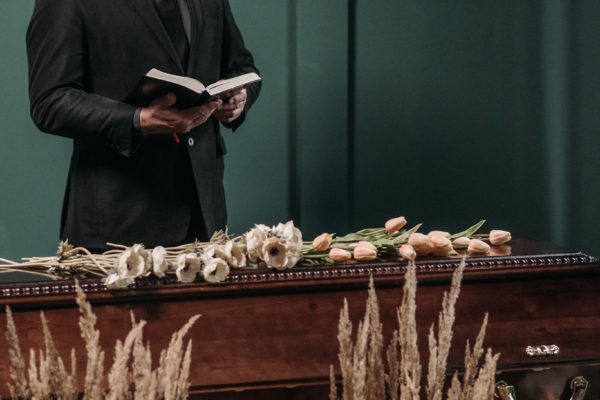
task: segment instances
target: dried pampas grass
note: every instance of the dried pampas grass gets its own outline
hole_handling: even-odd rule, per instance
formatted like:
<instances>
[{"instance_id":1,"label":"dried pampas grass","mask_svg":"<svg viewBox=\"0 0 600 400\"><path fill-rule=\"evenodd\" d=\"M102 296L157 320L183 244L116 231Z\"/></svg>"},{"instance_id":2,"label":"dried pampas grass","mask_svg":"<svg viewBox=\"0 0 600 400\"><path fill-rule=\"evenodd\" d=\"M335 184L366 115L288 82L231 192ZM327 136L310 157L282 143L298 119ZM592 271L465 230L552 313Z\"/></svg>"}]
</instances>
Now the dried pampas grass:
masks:
<instances>
[{"instance_id":1,"label":"dried pampas grass","mask_svg":"<svg viewBox=\"0 0 600 400\"><path fill-rule=\"evenodd\" d=\"M451 345L452 336L453 332L452 328L455 320L455 306L459 295L464 267L464 258L463 261L453 274L450 291L444 293L442 304L442 309L439 315L438 320L437 339L434 330L434 324L431 325L428 338L429 352L429 357L427 381L427 400L442 400L442 389L443 391L448 356Z\"/></svg>"},{"instance_id":2,"label":"dried pampas grass","mask_svg":"<svg viewBox=\"0 0 600 400\"><path fill-rule=\"evenodd\" d=\"M142 400L176 400L188 398L192 342L188 341L184 351L184 337L200 316L193 316L179 331L174 333L168 348L162 351L158 367L152 370L152 357L149 344L143 344L143 331L146 321L137 321L131 314L132 328L123 341L118 340L115 346L113 362L107 377L104 376L104 364L105 354L99 344L100 333L96 328L97 319L84 293L76 281L77 301L80 311L79 327L86 346L87 362L82 394L78 393L75 349L70 352L70 372L58 353L44 314L40 313L44 339L44 350L30 349L29 368L22 354L11 308L6 307L7 325L6 336L9 346L10 375L13 383L8 383L12 399L76 399L80 397L87 400L111 399L116 400L129 399Z\"/></svg>"},{"instance_id":3,"label":"dried pampas grass","mask_svg":"<svg viewBox=\"0 0 600 400\"><path fill-rule=\"evenodd\" d=\"M340 313L338 340L340 345L339 358L342 375L343 400L377 400L381 399L400 400L418 400L423 397L429 400L442 400L447 370L447 359L451 345L456 303L460 292L460 287L465 264L464 259L453 275L450 291L444 294L442 308L438 319L437 334L432 323L428 339L429 355L426 389L420 388L422 370L418 348L416 317L416 292L417 284L415 263L411 262L406 270L402 302L397 312L399 327L393 334L385 353L387 364L387 372L384 371L382 325L380 321L379 307L372 278L370 283L365 315L359 323L355 345L352 339L352 325L346 300ZM472 350L467 342L465 357L465 373L461 381L455 372L447 393L447 400L493 400L496 366L500 354L493 355L489 348L482 366L483 344L488 318L486 314ZM336 383L332 365L330 376L330 400L338 399Z\"/></svg>"},{"instance_id":4,"label":"dried pampas grass","mask_svg":"<svg viewBox=\"0 0 600 400\"><path fill-rule=\"evenodd\" d=\"M6 337L9 347L10 376L15 385L8 384L11 395L11 397L28 398L30 397L30 390L27 384L26 372L25 367L26 364L22 354L16 329L10 308L6 307L7 326ZM35 357L35 352L31 354Z\"/></svg>"}]
</instances>

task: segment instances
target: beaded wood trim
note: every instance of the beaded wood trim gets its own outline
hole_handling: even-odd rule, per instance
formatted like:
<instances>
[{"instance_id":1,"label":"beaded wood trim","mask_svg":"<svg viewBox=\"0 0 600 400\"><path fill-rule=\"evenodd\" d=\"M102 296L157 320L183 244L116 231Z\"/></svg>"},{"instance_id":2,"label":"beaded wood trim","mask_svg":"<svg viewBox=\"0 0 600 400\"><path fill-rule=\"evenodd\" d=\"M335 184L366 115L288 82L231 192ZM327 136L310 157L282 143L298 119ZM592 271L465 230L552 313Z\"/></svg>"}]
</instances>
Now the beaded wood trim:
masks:
<instances>
[{"instance_id":1,"label":"beaded wood trim","mask_svg":"<svg viewBox=\"0 0 600 400\"><path fill-rule=\"evenodd\" d=\"M284 271L279 271L264 269L250 269L233 271L223 284L243 284L310 280L342 278L353 278L357 277L402 275L408 264L404 261L387 262L340 264L326 266L300 267ZM474 258L466 260L466 272L484 270L545 267L572 266L598 264L600 260L582 253L571 253L551 255ZM72 280L63 280L59 281L8 284L0 285L0 298L48 295L75 294L75 286ZM425 260L416 264L419 273L446 273L453 270L460 263L460 259ZM148 279L136 282L129 289L158 287L175 287L180 286L174 277L160 280ZM83 290L88 293L97 292L110 292L100 279L86 279L80 283ZM208 285L202 281L195 285Z\"/></svg>"}]
</instances>

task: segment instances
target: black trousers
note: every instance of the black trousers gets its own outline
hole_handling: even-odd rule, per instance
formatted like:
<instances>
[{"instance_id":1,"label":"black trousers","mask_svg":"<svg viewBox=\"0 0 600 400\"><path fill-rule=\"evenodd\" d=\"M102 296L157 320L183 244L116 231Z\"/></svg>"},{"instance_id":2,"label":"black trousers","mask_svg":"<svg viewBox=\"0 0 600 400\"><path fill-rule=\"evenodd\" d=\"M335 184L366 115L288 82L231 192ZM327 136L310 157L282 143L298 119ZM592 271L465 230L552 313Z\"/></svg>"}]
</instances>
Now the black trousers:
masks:
<instances>
[{"instance_id":1,"label":"black trousers","mask_svg":"<svg viewBox=\"0 0 600 400\"><path fill-rule=\"evenodd\" d=\"M197 193L194 186L192 186L193 194L193 201L190 220L188 230L184 239L181 244L184 244L193 242L196 240L206 242L210 239L206 230L201 208Z\"/></svg>"}]
</instances>

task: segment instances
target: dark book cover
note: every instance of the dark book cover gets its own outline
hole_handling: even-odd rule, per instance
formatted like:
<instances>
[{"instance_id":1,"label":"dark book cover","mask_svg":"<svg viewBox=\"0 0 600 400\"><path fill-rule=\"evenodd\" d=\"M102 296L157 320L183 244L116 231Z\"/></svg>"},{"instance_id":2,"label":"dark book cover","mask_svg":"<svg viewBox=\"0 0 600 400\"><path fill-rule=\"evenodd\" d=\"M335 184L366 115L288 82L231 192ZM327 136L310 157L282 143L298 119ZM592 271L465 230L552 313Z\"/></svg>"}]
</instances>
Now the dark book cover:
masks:
<instances>
[{"instance_id":1,"label":"dark book cover","mask_svg":"<svg viewBox=\"0 0 600 400\"><path fill-rule=\"evenodd\" d=\"M145 107L151 104L155 100L165 96L169 93L175 94L176 98L175 106L180 109L188 108L193 106L197 106L216 98L220 97L226 100L231 92L244 87L245 85L262 80L256 73L249 73L227 79L220 80L206 87L200 82L192 78L165 73L156 69L152 69L144 76L126 98L124 101L129 104L141 107Z\"/></svg>"},{"instance_id":2,"label":"dark book cover","mask_svg":"<svg viewBox=\"0 0 600 400\"><path fill-rule=\"evenodd\" d=\"M125 100L126 103L135 105L141 107L145 107L149 105L155 100L165 96L169 93L174 93L176 97L176 101L175 106L180 109L188 108L202 104L210 100L211 98L207 91L199 93L185 86L155 78L144 76L135 88L130 93Z\"/></svg>"}]
</instances>

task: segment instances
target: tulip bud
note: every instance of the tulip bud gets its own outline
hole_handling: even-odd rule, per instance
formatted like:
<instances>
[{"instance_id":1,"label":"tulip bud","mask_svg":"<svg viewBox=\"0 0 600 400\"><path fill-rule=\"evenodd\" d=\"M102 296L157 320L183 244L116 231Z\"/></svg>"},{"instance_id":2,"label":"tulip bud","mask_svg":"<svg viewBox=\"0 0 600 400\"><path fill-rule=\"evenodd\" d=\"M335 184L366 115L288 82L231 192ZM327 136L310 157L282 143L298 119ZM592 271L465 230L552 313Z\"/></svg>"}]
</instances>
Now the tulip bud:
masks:
<instances>
[{"instance_id":1,"label":"tulip bud","mask_svg":"<svg viewBox=\"0 0 600 400\"><path fill-rule=\"evenodd\" d=\"M408 240L408 244L409 244L414 247L415 246L431 243L429 237L423 234L419 233L413 233L409 236Z\"/></svg>"},{"instance_id":2,"label":"tulip bud","mask_svg":"<svg viewBox=\"0 0 600 400\"><path fill-rule=\"evenodd\" d=\"M377 251L369 247L358 245L354 250L354 257L356 260L363 261L368 261L373 260L377 258Z\"/></svg>"},{"instance_id":3,"label":"tulip bud","mask_svg":"<svg viewBox=\"0 0 600 400\"><path fill-rule=\"evenodd\" d=\"M323 251L327 250L330 246L332 242L333 238L333 235L328 233L323 233L315 238L312 243L313 248L319 251Z\"/></svg>"},{"instance_id":4,"label":"tulip bud","mask_svg":"<svg viewBox=\"0 0 600 400\"><path fill-rule=\"evenodd\" d=\"M332 261L337 262L343 262L348 261L352 259L352 253L346 250L338 248L332 248L329 253L329 257Z\"/></svg>"},{"instance_id":5,"label":"tulip bud","mask_svg":"<svg viewBox=\"0 0 600 400\"><path fill-rule=\"evenodd\" d=\"M469 243L468 250L469 253L473 253L486 254L490 252L490 246L486 243L481 240L477 239L471 239Z\"/></svg>"},{"instance_id":6,"label":"tulip bud","mask_svg":"<svg viewBox=\"0 0 600 400\"><path fill-rule=\"evenodd\" d=\"M434 236L442 236L448 238L450 238L451 234L448 232L444 231L434 230L435 231L430 231L427 236L431 239Z\"/></svg>"},{"instance_id":7,"label":"tulip bud","mask_svg":"<svg viewBox=\"0 0 600 400\"><path fill-rule=\"evenodd\" d=\"M468 237L463 236L463 237L456 238L452 243L454 248L457 249L463 249L468 248L470 240Z\"/></svg>"},{"instance_id":8,"label":"tulip bud","mask_svg":"<svg viewBox=\"0 0 600 400\"><path fill-rule=\"evenodd\" d=\"M355 247L365 247L373 250L376 252L377 252L377 248L375 245L368 241L359 241L356 245Z\"/></svg>"},{"instance_id":9,"label":"tulip bud","mask_svg":"<svg viewBox=\"0 0 600 400\"><path fill-rule=\"evenodd\" d=\"M413 260L415 259L417 255L415 250L412 246L408 244L405 244L400 247L399 252L400 256L405 259L409 260Z\"/></svg>"},{"instance_id":10,"label":"tulip bud","mask_svg":"<svg viewBox=\"0 0 600 400\"><path fill-rule=\"evenodd\" d=\"M400 217L395 218L388 220L385 224L385 229L388 233L392 234L398 231L404 227L407 223L406 217L402 216Z\"/></svg>"},{"instance_id":11,"label":"tulip bud","mask_svg":"<svg viewBox=\"0 0 600 400\"><path fill-rule=\"evenodd\" d=\"M431 241L428 236L420 233L412 233L409 237L408 244L412 246L416 252L418 256L424 256L429 254L432 252L433 248Z\"/></svg>"},{"instance_id":12,"label":"tulip bud","mask_svg":"<svg viewBox=\"0 0 600 400\"><path fill-rule=\"evenodd\" d=\"M489 234L489 239L491 244L496 246L498 245L502 245L510 241L511 239L511 233L507 231L499 230L492 230Z\"/></svg>"},{"instance_id":13,"label":"tulip bud","mask_svg":"<svg viewBox=\"0 0 600 400\"><path fill-rule=\"evenodd\" d=\"M431 244L433 248L433 254L439 256L447 256L451 254L454 250L451 241L447 237L437 234L433 234L435 235L430 236Z\"/></svg>"}]
</instances>

